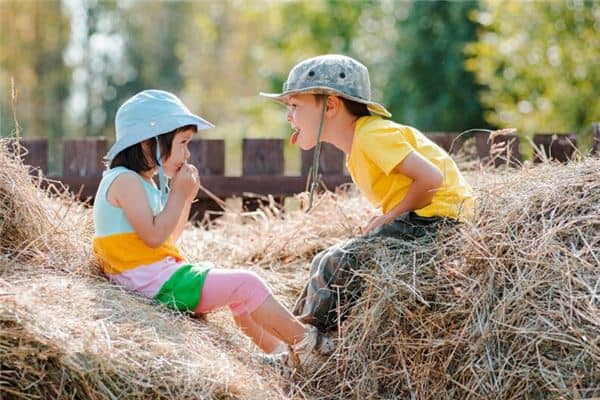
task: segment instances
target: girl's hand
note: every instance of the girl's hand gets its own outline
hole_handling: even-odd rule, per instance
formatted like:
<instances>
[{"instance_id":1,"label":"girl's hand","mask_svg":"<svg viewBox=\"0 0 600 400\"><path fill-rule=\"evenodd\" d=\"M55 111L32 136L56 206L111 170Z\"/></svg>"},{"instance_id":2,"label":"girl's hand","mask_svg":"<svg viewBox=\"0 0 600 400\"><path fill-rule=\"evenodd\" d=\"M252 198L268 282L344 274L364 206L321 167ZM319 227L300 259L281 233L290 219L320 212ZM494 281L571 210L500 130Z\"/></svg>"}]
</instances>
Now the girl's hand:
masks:
<instances>
[{"instance_id":1,"label":"girl's hand","mask_svg":"<svg viewBox=\"0 0 600 400\"><path fill-rule=\"evenodd\" d=\"M179 169L173 178L171 184L171 189L173 193L177 193L183 196L188 200L192 200L196 195L200 187L200 181L198 172L195 166L186 163Z\"/></svg>"}]
</instances>

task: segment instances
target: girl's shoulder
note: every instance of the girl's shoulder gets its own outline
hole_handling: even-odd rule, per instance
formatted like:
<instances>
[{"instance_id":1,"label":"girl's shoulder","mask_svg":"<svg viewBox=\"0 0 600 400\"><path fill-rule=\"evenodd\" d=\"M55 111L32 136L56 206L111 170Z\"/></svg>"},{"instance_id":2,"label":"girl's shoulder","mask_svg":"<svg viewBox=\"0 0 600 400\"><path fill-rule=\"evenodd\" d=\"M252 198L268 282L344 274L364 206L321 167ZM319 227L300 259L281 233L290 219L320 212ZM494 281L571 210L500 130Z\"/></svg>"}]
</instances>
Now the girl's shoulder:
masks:
<instances>
[{"instance_id":1,"label":"girl's shoulder","mask_svg":"<svg viewBox=\"0 0 600 400\"><path fill-rule=\"evenodd\" d=\"M124 180L116 178L123 177L127 177L129 181L137 179L136 175L138 175L136 172L124 167L119 166L104 171L99 186L101 189L108 190L109 187L113 186L114 183L119 183Z\"/></svg>"}]
</instances>

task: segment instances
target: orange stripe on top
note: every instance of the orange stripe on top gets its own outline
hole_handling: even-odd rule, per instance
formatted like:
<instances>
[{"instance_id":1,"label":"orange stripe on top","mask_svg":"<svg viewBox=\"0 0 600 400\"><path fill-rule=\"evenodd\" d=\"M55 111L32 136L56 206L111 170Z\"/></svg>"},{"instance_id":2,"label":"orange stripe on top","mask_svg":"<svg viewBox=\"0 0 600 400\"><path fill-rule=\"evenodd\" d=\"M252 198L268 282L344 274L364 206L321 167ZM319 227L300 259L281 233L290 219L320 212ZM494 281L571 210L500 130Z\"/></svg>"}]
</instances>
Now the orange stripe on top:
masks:
<instances>
[{"instance_id":1,"label":"orange stripe on top","mask_svg":"<svg viewBox=\"0 0 600 400\"><path fill-rule=\"evenodd\" d=\"M139 266L151 264L160 261L167 257L172 257L177 261L183 261L183 258L170 238L159 247L153 248L145 244L135 232L129 233L118 234L101 237L95 237L93 240L93 250L103 266L104 270L107 274L118 274L135 268Z\"/></svg>"}]
</instances>

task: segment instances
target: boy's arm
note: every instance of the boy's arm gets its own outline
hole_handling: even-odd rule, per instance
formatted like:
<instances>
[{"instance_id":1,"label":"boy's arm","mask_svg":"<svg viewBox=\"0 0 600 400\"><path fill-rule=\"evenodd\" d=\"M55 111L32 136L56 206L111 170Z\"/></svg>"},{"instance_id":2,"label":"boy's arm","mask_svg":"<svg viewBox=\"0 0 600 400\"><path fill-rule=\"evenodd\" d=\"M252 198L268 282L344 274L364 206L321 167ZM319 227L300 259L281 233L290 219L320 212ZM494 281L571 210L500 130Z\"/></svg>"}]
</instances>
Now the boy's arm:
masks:
<instances>
[{"instance_id":1,"label":"boy's arm","mask_svg":"<svg viewBox=\"0 0 600 400\"><path fill-rule=\"evenodd\" d=\"M402 201L395 207L387 213L375 218L363 229L363 233L367 233L381 225L391 222L395 218L400 215L407 212L422 208L430 204L436 190L440 188L443 182L443 176L441 172L435 165L415 151L413 151L401 162L393 169L392 173L397 173L411 178L413 181L409 187L406 195Z\"/></svg>"}]
</instances>

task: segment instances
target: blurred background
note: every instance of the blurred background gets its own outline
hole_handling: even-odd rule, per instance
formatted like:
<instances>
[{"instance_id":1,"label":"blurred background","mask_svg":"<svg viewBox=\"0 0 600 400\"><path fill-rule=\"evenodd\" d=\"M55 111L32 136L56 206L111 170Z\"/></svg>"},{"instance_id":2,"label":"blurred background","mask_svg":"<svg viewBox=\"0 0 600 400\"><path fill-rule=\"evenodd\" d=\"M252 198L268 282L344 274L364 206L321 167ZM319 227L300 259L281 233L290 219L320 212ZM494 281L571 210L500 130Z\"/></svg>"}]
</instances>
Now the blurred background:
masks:
<instances>
[{"instance_id":1,"label":"blurred background","mask_svg":"<svg viewBox=\"0 0 600 400\"><path fill-rule=\"evenodd\" d=\"M580 143L589 144L591 123L600 121L600 1L448 1L348 0L275 1L271 0L163 1L95 1L91 0L21 1L0 0L0 134L5 138L16 134L15 116L23 137L50 139L49 172L60 173L61 143L62 138L105 136L114 139L114 115L119 105L132 94L147 88L159 88L178 93L191 110L214 122L218 128L206 132L205 137L226 139L226 174L240 174L242 137L287 138L291 132L282 107L258 96L259 91L280 91L290 68L301 59L325 53L342 53L357 58L370 68L374 99L387 105L395 121L415 126L425 132L452 132L477 127L516 127L524 138L539 132L576 132ZM286 173L300 173L300 153L286 144ZM17 93L15 107L11 80Z\"/></svg>"}]
</instances>

